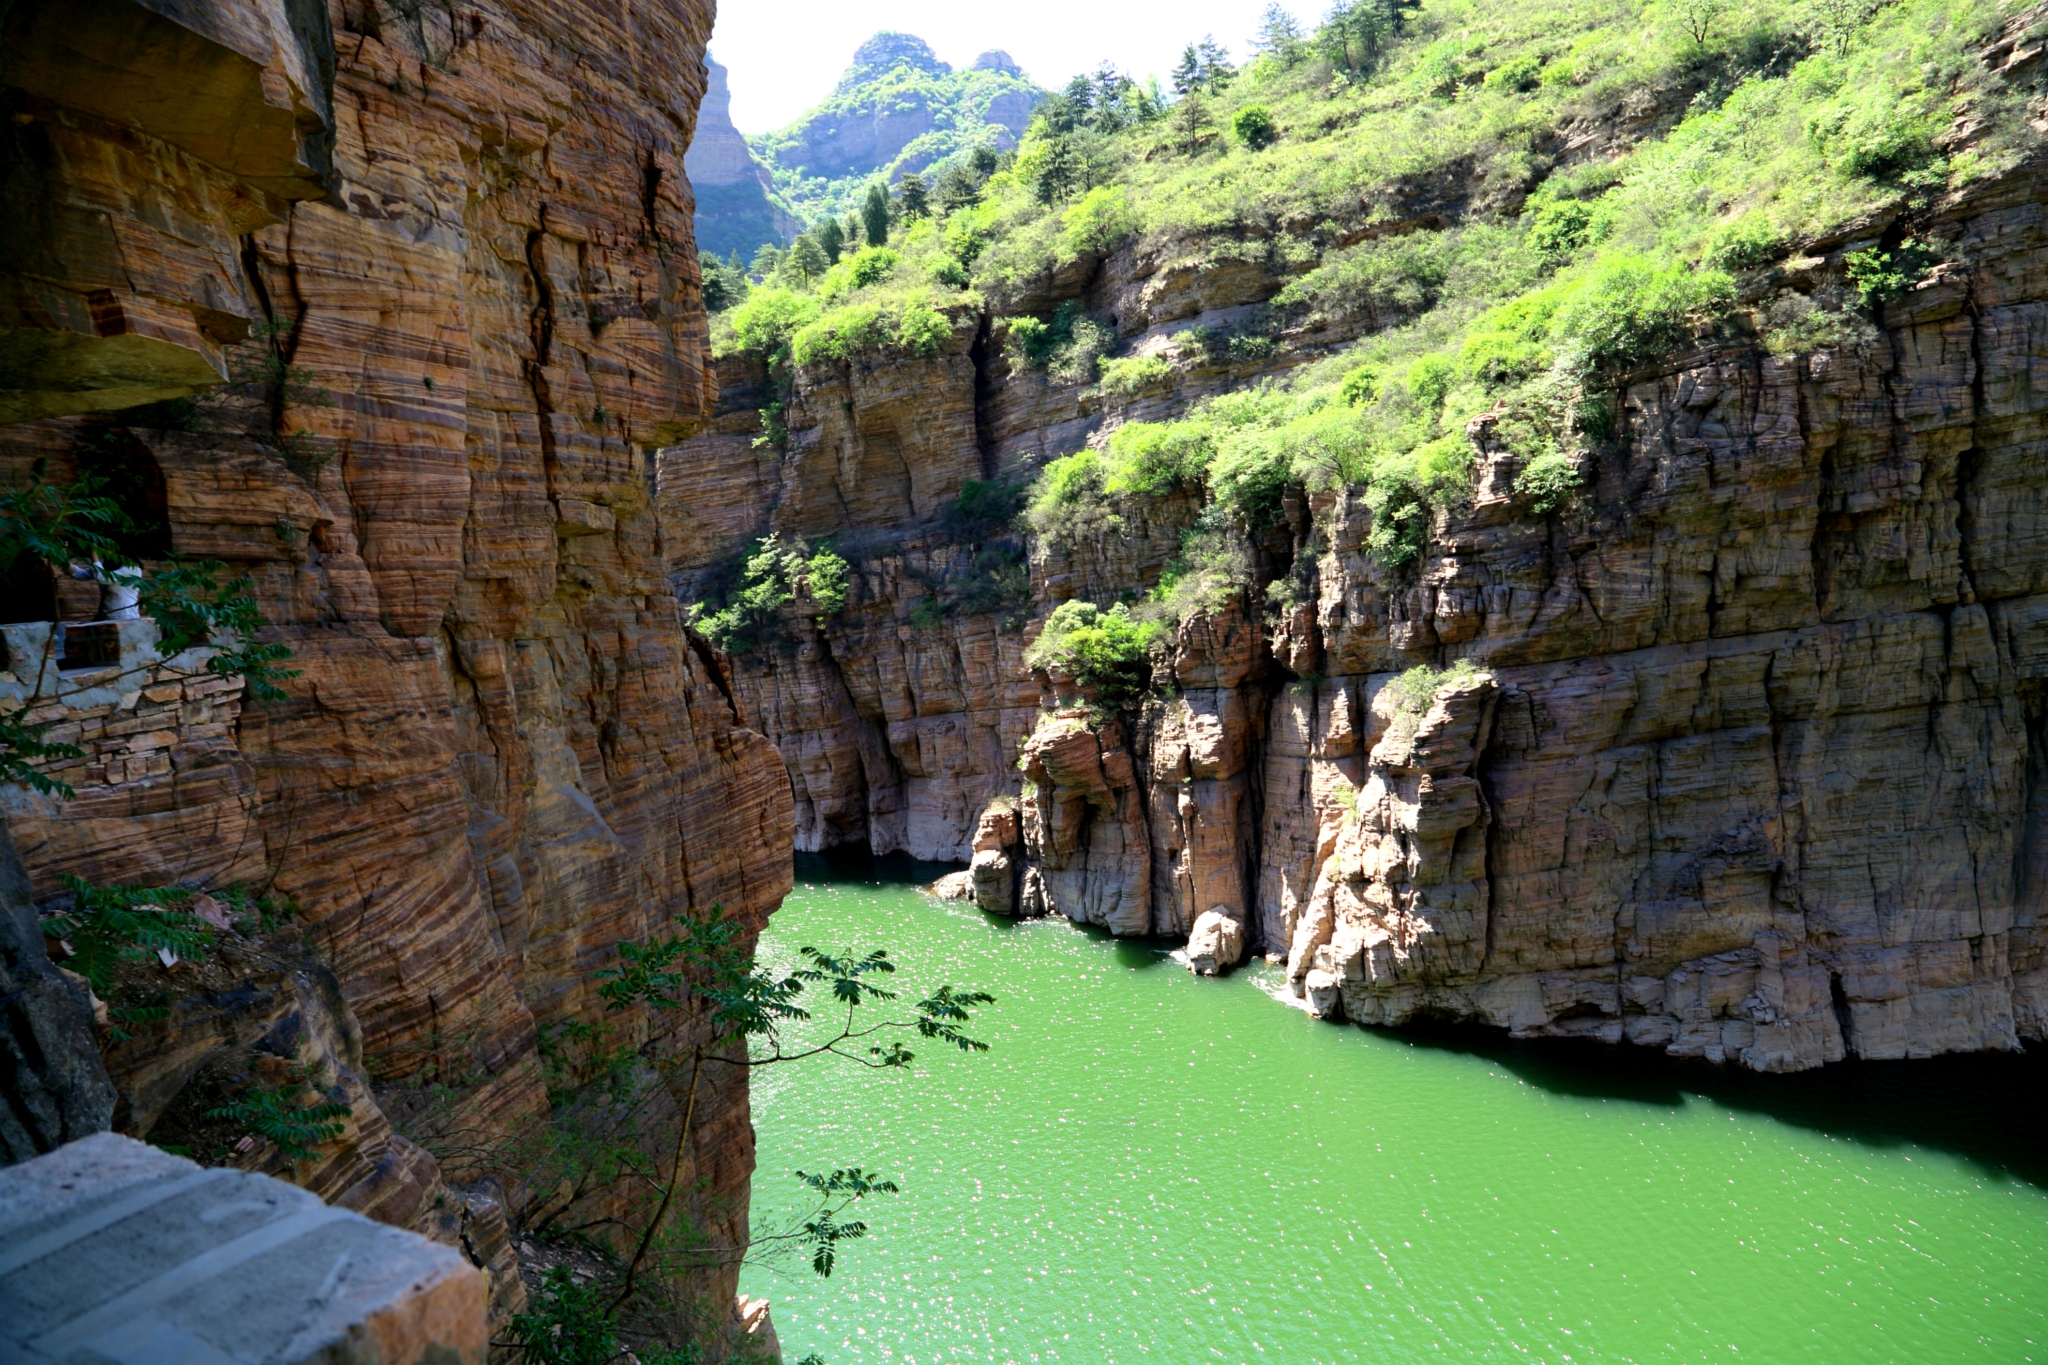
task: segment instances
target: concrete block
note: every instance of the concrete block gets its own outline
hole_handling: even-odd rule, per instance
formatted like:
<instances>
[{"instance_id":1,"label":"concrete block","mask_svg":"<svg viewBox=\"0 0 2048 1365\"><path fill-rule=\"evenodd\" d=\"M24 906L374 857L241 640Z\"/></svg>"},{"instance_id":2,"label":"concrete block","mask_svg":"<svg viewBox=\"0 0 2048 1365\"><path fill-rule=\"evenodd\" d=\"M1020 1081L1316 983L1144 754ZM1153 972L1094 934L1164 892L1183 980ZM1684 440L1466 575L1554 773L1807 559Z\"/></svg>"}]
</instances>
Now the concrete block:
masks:
<instances>
[{"instance_id":1,"label":"concrete block","mask_svg":"<svg viewBox=\"0 0 2048 1365\"><path fill-rule=\"evenodd\" d=\"M42 1365L238 1365L242 1362L337 1365L483 1365L488 1351L485 1278L456 1250L325 1204L308 1191L257 1173L205 1168L117 1134L101 1133L0 1171L0 1359Z\"/></svg>"}]
</instances>

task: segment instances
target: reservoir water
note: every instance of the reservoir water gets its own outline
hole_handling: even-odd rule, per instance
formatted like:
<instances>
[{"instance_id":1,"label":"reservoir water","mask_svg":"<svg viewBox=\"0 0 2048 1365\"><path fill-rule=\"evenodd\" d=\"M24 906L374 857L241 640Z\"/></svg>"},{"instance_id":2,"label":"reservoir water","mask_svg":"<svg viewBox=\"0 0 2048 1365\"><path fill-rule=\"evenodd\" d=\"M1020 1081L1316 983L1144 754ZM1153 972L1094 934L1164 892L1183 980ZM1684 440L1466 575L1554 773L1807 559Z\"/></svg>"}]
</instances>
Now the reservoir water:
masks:
<instances>
[{"instance_id":1,"label":"reservoir water","mask_svg":"<svg viewBox=\"0 0 2048 1365\"><path fill-rule=\"evenodd\" d=\"M863 1205L872 1236L847 1244L829 1281L797 1261L748 1267L742 1291L769 1299L791 1365L815 1351L830 1365L1181 1362L1812 1362L1817 1365L2048 1361L2048 1071L2037 1056L1851 1066L1795 1077L1750 1077L1594 1045L1516 1045L1485 1036L1426 1037L1326 1025L1276 1001L1273 968L1197 981L1159 946L1117 942L1057 920L1010 923L924 897L905 879L799 859L797 887L763 938L763 960L786 966L800 945L891 949L900 986L974 985L998 996L976 1030L994 1049L969 1057L922 1046L915 1075L815 1062L756 1075L756 1234L775 1231L804 1209L792 1172L861 1165L899 1180L905 1192Z\"/></svg>"}]
</instances>

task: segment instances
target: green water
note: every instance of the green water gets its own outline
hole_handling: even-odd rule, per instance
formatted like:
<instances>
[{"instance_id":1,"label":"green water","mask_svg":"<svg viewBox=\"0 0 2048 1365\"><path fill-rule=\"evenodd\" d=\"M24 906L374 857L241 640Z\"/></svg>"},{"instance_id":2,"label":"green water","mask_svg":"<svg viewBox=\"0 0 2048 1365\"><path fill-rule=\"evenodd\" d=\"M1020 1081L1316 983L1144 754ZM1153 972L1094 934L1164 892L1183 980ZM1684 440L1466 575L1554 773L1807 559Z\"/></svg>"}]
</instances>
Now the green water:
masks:
<instances>
[{"instance_id":1,"label":"green water","mask_svg":"<svg viewBox=\"0 0 2048 1365\"><path fill-rule=\"evenodd\" d=\"M1753 1079L1602 1048L1417 1038L1321 1024L1271 999L1271 968L1197 981L1157 947L1118 943L1055 920L1014 924L927 900L908 886L856 881L809 860L763 943L764 957L786 963L798 945L890 947L906 984L973 983L1000 997L985 1019L989 1055L929 1058L915 1076L787 1068L757 1078L757 1231L798 1208L789 1171L858 1163L886 1171L906 1193L868 1208L874 1237L849 1246L829 1282L798 1265L747 1270L743 1291L771 1298L787 1359L939 1365L973 1362L1915 1362L2048 1360L2048 1160L2043 1157L2043 1067L2032 1059L1987 1058L1846 1068L1816 1076Z\"/></svg>"}]
</instances>

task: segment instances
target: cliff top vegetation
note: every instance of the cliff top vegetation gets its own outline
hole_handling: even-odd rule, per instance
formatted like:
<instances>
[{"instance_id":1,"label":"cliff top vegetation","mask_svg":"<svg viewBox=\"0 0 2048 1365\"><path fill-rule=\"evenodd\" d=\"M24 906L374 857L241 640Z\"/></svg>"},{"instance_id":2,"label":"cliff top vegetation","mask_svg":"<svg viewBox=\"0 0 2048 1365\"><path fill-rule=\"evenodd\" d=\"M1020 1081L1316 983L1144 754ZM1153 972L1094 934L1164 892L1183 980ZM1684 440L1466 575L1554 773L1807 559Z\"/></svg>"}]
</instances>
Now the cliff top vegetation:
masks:
<instances>
[{"instance_id":1,"label":"cliff top vegetation","mask_svg":"<svg viewBox=\"0 0 2048 1365\"><path fill-rule=\"evenodd\" d=\"M1283 338L1355 336L1341 351L1302 349L1256 386L1211 398L1174 423L1123 425L1044 470L1026 516L1037 534L1056 540L1116 530L1119 504L1175 487L1204 489L1223 521L1253 535L1276 519L1287 487L1352 487L1373 510L1372 551L1384 571L1399 575L1418 559L1433 512L1469 497L1474 455L1467 424L1486 414L1496 443L1523 459L1516 489L1529 516L1564 511L1578 494L1586 452L1612 437L1615 390L1629 375L1717 337L1787 354L1867 344L1875 311L1938 267L1947 248L1914 226L1946 197L2015 165L2038 146L2020 90L1977 55L2013 14L1994 0L1766 0L1738 7L1711 0L1560 0L1534 7L1483 0L1344 0L1313 33L1271 15L1256 60L1234 72L1217 49L1190 48L1170 101L1107 69L1042 103L1017 149L867 200L859 224L825 224L761 266L750 296L714 323L719 350L752 350L798 368L872 351L937 349L970 318L990 314L1015 366L1044 371L1050 384L1095 384L1109 400L1165 385L1192 363L1275 360ZM1201 327L1125 332L1087 303L1104 267L1122 278L1249 268L1272 281L1264 313L1222 335Z\"/></svg>"}]
</instances>

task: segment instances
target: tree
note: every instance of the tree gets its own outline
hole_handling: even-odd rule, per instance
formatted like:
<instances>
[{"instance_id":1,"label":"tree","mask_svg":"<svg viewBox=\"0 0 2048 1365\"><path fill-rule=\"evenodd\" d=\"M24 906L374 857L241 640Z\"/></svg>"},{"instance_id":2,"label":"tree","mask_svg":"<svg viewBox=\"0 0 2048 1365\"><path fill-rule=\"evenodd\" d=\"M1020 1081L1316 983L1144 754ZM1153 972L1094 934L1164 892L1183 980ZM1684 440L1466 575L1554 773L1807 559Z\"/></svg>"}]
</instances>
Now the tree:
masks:
<instances>
[{"instance_id":1,"label":"tree","mask_svg":"<svg viewBox=\"0 0 2048 1365\"><path fill-rule=\"evenodd\" d=\"M792 245L784 263L785 272L807 282L823 274L829 266L824 250L813 236L807 233L799 236Z\"/></svg>"},{"instance_id":2,"label":"tree","mask_svg":"<svg viewBox=\"0 0 2048 1365\"><path fill-rule=\"evenodd\" d=\"M1707 44L1722 7L1721 0L1681 0L1678 9L1680 22L1697 47L1703 47Z\"/></svg>"},{"instance_id":3,"label":"tree","mask_svg":"<svg viewBox=\"0 0 2048 1365\"><path fill-rule=\"evenodd\" d=\"M905 175L899 184L898 199L902 215L905 219L916 220L927 216L930 211L926 183L921 175L914 172Z\"/></svg>"},{"instance_id":4,"label":"tree","mask_svg":"<svg viewBox=\"0 0 2048 1365\"><path fill-rule=\"evenodd\" d=\"M881 246L887 242L890 222L890 198L887 190L879 181L869 186L861 210L861 216L864 240L868 246Z\"/></svg>"},{"instance_id":5,"label":"tree","mask_svg":"<svg viewBox=\"0 0 2048 1365\"><path fill-rule=\"evenodd\" d=\"M971 166L956 164L945 171L938 179L932 196L941 213L950 213L978 202L985 178L977 176Z\"/></svg>"},{"instance_id":6,"label":"tree","mask_svg":"<svg viewBox=\"0 0 2048 1365\"><path fill-rule=\"evenodd\" d=\"M1197 94L1189 94L1176 105L1172 121L1172 129L1183 151L1192 153L1206 140L1208 131L1214 124L1205 100Z\"/></svg>"},{"instance_id":7,"label":"tree","mask_svg":"<svg viewBox=\"0 0 2048 1365\"><path fill-rule=\"evenodd\" d=\"M1407 10L1416 7L1420 0L1338 0L1316 33L1316 45L1322 55L1339 71L1364 72L1374 67L1405 30Z\"/></svg>"},{"instance_id":8,"label":"tree","mask_svg":"<svg viewBox=\"0 0 2048 1365\"><path fill-rule=\"evenodd\" d=\"M828 218L814 230L818 243L830 264L837 264L846 247L846 234L843 226L836 219Z\"/></svg>"},{"instance_id":9,"label":"tree","mask_svg":"<svg viewBox=\"0 0 2048 1365\"><path fill-rule=\"evenodd\" d=\"M1181 61L1175 68L1171 76L1172 89L1177 96L1186 97L1195 91L1201 83L1202 68L1200 55L1195 44L1190 43L1184 50Z\"/></svg>"},{"instance_id":10,"label":"tree","mask_svg":"<svg viewBox=\"0 0 2048 1365\"><path fill-rule=\"evenodd\" d=\"M1285 7L1273 2L1264 10L1254 45L1259 51L1285 67L1296 65L1307 53L1307 40L1299 24Z\"/></svg>"},{"instance_id":11,"label":"tree","mask_svg":"<svg viewBox=\"0 0 2048 1365\"><path fill-rule=\"evenodd\" d=\"M1081 185L1085 177L1086 168L1071 136L1059 135L1046 139L1044 155L1038 163L1033 179L1033 191L1040 203L1049 205L1060 201Z\"/></svg>"},{"instance_id":12,"label":"tree","mask_svg":"<svg viewBox=\"0 0 2048 1365\"><path fill-rule=\"evenodd\" d=\"M1234 117L1232 127L1239 141L1254 151L1260 150L1272 144L1278 138L1278 127L1270 111L1264 105L1245 105Z\"/></svg>"},{"instance_id":13,"label":"tree","mask_svg":"<svg viewBox=\"0 0 2048 1365\"><path fill-rule=\"evenodd\" d=\"M1212 35L1206 35L1197 49L1201 66L1200 79L1202 86L1211 93L1218 93L1227 88L1237 74L1236 69L1229 60L1227 50L1215 41Z\"/></svg>"},{"instance_id":14,"label":"tree","mask_svg":"<svg viewBox=\"0 0 2048 1365\"><path fill-rule=\"evenodd\" d=\"M748 287L744 268L739 264L736 251L730 262L722 261L713 254L700 253L701 291L707 312L720 312L745 299Z\"/></svg>"},{"instance_id":15,"label":"tree","mask_svg":"<svg viewBox=\"0 0 2048 1365\"><path fill-rule=\"evenodd\" d=\"M856 213L849 213L843 221L842 228L845 245L843 250L849 252L857 250L863 245L863 233L861 216Z\"/></svg>"},{"instance_id":16,"label":"tree","mask_svg":"<svg viewBox=\"0 0 2048 1365\"><path fill-rule=\"evenodd\" d=\"M772 243L764 243L755 253L749 265L749 272L755 279L764 281L776 273L782 263L784 251Z\"/></svg>"},{"instance_id":17,"label":"tree","mask_svg":"<svg viewBox=\"0 0 2048 1365\"><path fill-rule=\"evenodd\" d=\"M1882 0L1814 0L1814 17L1819 37L1840 56L1845 56L1857 34L1882 5Z\"/></svg>"}]
</instances>

